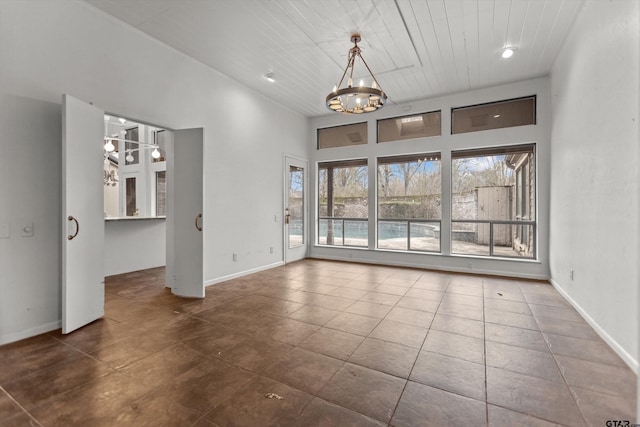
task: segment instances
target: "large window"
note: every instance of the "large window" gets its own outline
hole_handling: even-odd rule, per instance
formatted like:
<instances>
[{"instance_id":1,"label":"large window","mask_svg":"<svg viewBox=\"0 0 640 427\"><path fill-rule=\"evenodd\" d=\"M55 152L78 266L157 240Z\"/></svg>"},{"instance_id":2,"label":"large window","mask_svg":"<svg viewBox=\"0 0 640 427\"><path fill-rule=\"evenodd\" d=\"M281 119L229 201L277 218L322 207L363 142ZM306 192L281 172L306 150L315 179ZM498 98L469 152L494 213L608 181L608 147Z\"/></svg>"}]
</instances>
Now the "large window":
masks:
<instances>
[{"instance_id":1,"label":"large window","mask_svg":"<svg viewBox=\"0 0 640 427\"><path fill-rule=\"evenodd\" d=\"M318 163L318 214L319 218L318 229L318 245L368 247L368 175L366 159Z\"/></svg>"},{"instance_id":2,"label":"large window","mask_svg":"<svg viewBox=\"0 0 640 427\"><path fill-rule=\"evenodd\" d=\"M160 171L156 173L156 216L166 216L166 171Z\"/></svg>"},{"instance_id":3,"label":"large window","mask_svg":"<svg viewBox=\"0 0 640 427\"><path fill-rule=\"evenodd\" d=\"M125 188L126 210L126 216L137 216L138 214L136 188L136 177L130 177L125 179Z\"/></svg>"},{"instance_id":4,"label":"large window","mask_svg":"<svg viewBox=\"0 0 640 427\"><path fill-rule=\"evenodd\" d=\"M126 151L125 164L128 165L135 165L139 164L140 147L139 144L131 142L125 142L125 153ZM137 127L126 129L125 138L128 141L139 141L139 128ZM129 159L128 161L127 156Z\"/></svg>"},{"instance_id":5,"label":"large window","mask_svg":"<svg viewBox=\"0 0 640 427\"><path fill-rule=\"evenodd\" d=\"M460 254L503 257L535 258L536 227L535 216L535 145L452 152L452 253Z\"/></svg>"},{"instance_id":6,"label":"large window","mask_svg":"<svg viewBox=\"0 0 640 427\"><path fill-rule=\"evenodd\" d=\"M380 249L440 252L441 187L440 153L433 153L382 158L378 159L377 180L378 217L377 246Z\"/></svg>"}]
</instances>

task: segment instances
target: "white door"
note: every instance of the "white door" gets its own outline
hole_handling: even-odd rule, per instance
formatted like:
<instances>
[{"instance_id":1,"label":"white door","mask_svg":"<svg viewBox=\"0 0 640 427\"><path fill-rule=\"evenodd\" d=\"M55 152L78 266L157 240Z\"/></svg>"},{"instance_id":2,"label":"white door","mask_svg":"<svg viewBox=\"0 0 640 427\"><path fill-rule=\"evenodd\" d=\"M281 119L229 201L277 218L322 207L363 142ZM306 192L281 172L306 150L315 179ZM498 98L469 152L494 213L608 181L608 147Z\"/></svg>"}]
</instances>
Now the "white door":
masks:
<instances>
[{"instance_id":1,"label":"white door","mask_svg":"<svg viewBox=\"0 0 640 427\"><path fill-rule=\"evenodd\" d=\"M63 221L62 252L62 332L66 334L104 316L104 203L103 174L103 142L104 111L67 95L63 95L62 158L62 217Z\"/></svg>"},{"instance_id":2,"label":"white door","mask_svg":"<svg viewBox=\"0 0 640 427\"><path fill-rule=\"evenodd\" d=\"M285 156L285 172L284 217L285 263L296 261L305 258L307 254L308 229L307 212L308 201L306 188L307 184L307 162L296 158Z\"/></svg>"},{"instance_id":3,"label":"white door","mask_svg":"<svg viewBox=\"0 0 640 427\"><path fill-rule=\"evenodd\" d=\"M167 257L167 285L171 287L174 294L181 296L204 298L203 243L204 222L203 211L203 128L175 130L173 136L172 152L167 155Z\"/></svg>"}]
</instances>

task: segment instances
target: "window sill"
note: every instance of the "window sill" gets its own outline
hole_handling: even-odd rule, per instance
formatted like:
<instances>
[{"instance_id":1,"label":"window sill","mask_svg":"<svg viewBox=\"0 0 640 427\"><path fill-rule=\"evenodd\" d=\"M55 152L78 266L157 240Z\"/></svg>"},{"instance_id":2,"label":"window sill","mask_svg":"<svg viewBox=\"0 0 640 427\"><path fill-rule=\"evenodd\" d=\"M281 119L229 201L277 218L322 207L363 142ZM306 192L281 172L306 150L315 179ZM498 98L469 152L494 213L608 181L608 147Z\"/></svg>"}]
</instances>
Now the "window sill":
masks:
<instances>
[{"instance_id":1,"label":"window sill","mask_svg":"<svg viewBox=\"0 0 640 427\"><path fill-rule=\"evenodd\" d=\"M492 260L522 263L541 264L541 261L537 259L525 258L489 256L470 255L460 254L445 254L441 252L412 251L402 250L378 249L380 248L373 249L362 247L323 245L314 244L314 248L342 249L347 250L354 250L385 253L396 254L396 253L410 255L432 256L458 258L478 260L493 261Z\"/></svg>"}]
</instances>

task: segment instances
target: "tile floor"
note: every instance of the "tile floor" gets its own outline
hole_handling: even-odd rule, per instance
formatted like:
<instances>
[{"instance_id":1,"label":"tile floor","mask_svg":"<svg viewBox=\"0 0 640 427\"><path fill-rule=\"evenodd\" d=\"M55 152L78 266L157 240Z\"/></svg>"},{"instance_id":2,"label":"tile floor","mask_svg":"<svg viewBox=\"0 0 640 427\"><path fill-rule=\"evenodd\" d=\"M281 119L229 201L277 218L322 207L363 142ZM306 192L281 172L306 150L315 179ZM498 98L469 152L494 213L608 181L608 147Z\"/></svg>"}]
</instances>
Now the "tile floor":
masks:
<instances>
[{"instance_id":1,"label":"tile floor","mask_svg":"<svg viewBox=\"0 0 640 427\"><path fill-rule=\"evenodd\" d=\"M106 317L64 337L57 331L0 347L0 425L7 426L128 426L366 426L472 426L604 426L607 419L634 420L636 402L636 376L548 283L314 260L307 260L207 287L205 300L179 299L164 288L164 268L110 277L106 282Z\"/></svg>"}]
</instances>

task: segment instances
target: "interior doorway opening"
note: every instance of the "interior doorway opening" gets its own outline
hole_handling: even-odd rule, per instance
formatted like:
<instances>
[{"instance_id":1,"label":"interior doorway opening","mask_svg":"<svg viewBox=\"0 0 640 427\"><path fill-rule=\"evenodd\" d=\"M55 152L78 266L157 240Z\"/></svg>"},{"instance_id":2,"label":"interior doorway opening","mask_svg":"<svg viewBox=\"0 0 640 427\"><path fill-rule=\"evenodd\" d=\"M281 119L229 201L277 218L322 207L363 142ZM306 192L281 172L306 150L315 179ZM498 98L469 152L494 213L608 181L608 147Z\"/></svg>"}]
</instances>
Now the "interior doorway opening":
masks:
<instances>
[{"instance_id":1,"label":"interior doorway opening","mask_svg":"<svg viewBox=\"0 0 640 427\"><path fill-rule=\"evenodd\" d=\"M104 211L105 227L105 277L116 275L166 266L166 238L167 186L167 158L173 136L171 131L157 126L146 124L114 114L104 114L103 164Z\"/></svg>"},{"instance_id":2,"label":"interior doorway opening","mask_svg":"<svg viewBox=\"0 0 640 427\"><path fill-rule=\"evenodd\" d=\"M142 163L140 134L141 126L122 129L114 136L109 131L109 124L104 111L90 104L65 94L62 98L62 216L63 220L62 253L62 333L67 334L104 316L106 265L105 256L121 253L125 248L138 255L146 252L135 245L147 244L139 229L160 219L165 222L165 234L150 232L158 243L164 243L166 287L171 287L172 293L178 296L204 298L203 243L203 162L204 132L203 128L173 130L171 139L166 141L166 165L163 183L166 187L166 220L157 216L157 203L155 216L140 216L138 185L137 181L125 181L136 176L127 176L118 194L124 194L123 204L118 206L117 212L125 217L105 222L104 183L113 184L117 174L105 170L105 166L111 167L114 163L109 157L115 150L115 142L124 146L124 152L118 153L118 166L137 163L133 153L137 144L138 164ZM105 243L106 230L110 222L121 231L115 235L122 239L129 239L130 244L115 242L111 250ZM154 139L144 142L153 147L153 159L160 159L158 139L171 134L162 129L148 129ZM124 271L135 271L143 269L137 266ZM135 194L136 203L126 197ZM122 125L126 125L126 119L119 120ZM154 212L150 206L148 212Z\"/></svg>"},{"instance_id":3,"label":"interior doorway opening","mask_svg":"<svg viewBox=\"0 0 640 427\"><path fill-rule=\"evenodd\" d=\"M171 138L170 131L159 127L143 124L132 120L105 114L104 119L105 134L103 143L104 157L104 202L106 219L138 217L166 217L166 169L167 145Z\"/></svg>"}]
</instances>

